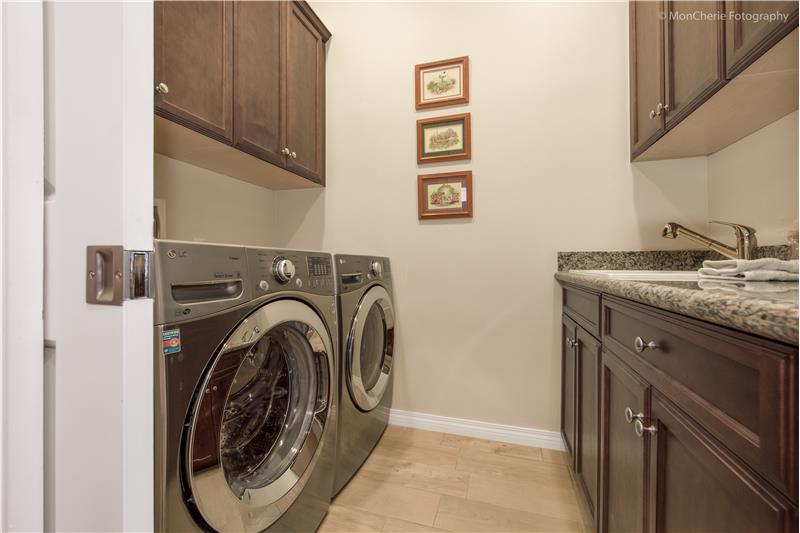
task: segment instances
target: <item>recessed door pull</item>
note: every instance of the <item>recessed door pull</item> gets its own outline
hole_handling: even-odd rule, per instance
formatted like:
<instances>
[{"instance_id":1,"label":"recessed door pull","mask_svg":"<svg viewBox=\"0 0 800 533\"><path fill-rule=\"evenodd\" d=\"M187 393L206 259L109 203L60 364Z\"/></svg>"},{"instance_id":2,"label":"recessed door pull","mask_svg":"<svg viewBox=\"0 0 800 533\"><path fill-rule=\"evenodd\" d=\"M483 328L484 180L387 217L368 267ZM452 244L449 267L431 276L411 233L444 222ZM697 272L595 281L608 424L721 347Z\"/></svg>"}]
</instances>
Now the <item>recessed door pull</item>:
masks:
<instances>
[{"instance_id":1,"label":"recessed door pull","mask_svg":"<svg viewBox=\"0 0 800 533\"><path fill-rule=\"evenodd\" d=\"M86 246L86 302L90 304L120 306L124 300L152 298L152 279L151 275L152 251L140 251L124 250L122 246L112 245L108 246Z\"/></svg>"}]
</instances>

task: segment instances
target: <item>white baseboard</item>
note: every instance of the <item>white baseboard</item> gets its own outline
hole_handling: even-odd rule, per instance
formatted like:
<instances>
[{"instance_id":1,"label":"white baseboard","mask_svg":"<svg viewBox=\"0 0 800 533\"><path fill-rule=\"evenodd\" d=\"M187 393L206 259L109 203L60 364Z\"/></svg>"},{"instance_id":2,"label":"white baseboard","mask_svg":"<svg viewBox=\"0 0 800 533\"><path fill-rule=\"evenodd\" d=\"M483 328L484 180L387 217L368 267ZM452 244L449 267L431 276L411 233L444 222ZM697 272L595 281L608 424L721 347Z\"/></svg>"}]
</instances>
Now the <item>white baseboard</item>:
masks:
<instances>
[{"instance_id":1,"label":"white baseboard","mask_svg":"<svg viewBox=\"0 0 800 533\"><path fill-rule=\"evenodd\" d=\"M563 451L566 450L560 433L552 431L507 425L407 411L392 409L390 413L389 424L484 439Z\"/></svg>"}]
</instances>

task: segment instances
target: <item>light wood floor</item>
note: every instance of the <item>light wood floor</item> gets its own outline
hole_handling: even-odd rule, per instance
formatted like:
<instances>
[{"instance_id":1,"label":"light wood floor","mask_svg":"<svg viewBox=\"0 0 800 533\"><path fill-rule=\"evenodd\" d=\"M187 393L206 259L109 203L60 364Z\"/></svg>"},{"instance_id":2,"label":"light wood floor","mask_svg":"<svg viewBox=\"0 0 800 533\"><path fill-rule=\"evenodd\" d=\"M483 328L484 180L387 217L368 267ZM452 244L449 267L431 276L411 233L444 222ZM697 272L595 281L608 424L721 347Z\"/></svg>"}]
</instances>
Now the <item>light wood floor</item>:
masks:
<instances>
[{"instance_id":1,"label":"light wood floor","mask_svg":"<svg viewBox=\"0 0 800 533\"><path fill-rule=\"evenodd\" d=\"M358 473L337 497L319 531L325 533L395 532L400 533L445 531L460 532L587 532L567 462L567 455L561 452L393 426L389 426L377 447Z\"/></svg>"}]
</instances>

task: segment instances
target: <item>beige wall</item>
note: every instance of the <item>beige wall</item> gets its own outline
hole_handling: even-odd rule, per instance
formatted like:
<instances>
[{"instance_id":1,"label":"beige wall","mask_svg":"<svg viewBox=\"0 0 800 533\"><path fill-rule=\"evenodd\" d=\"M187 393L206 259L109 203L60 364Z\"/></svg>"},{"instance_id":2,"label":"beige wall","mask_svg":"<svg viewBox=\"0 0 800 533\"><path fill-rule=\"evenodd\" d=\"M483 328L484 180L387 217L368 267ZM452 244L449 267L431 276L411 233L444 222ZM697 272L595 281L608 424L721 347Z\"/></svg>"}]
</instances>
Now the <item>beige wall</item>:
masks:
<instances>
[{"instance_id":1,"label":"beige wall","mask_svg":"<svg viewBox=\"0 0 800 533\"><path fill-rule=\"evenodd\" d=\"M334 34L328 48L327 83L327 190L279 192L279 227L286 246L389 255L393 263L398 317L398 367L394 405L399 409L552 430L559 428L560 361L557 352L561 300L553 278L558 250L601 249L662 249L687 245L659 238L662 223L674 219L695 227L704 225L707 206L704 158L630 166L628 145L627 10L625 3L557 4L398 4L317 2L312 5ZM471 56L471 101L468 106L414 112L413 64L461 55ZM473 113L473 161L417 167L415 156L415 121L419 118L465 111ZM474 173L474 219L422 222L417 221L416 176L453 169L471 169Z\"/></svg>"},{"instance_id":2,"label":"beige wall","mask_svg":"<svg viewBox=\"0 0 800 533\"><path fill-rule=\"evenodd\" d=\"M276 207L276 192L156 154L154 162L155 198L166 200L166 224L167 234L161 237L178 240L235 243L264 246L277 246L275 217Z\"/></svg>"},{"instance_id":3,"label":"beige wall","mask_svg":"<svg viewBox=\"0 0 800 533\"><path fill-rule=\"evenodd\" d=\"M798 206L798 111L790 114L713 155L708 158L709 218L713 220L733 221L750 225L757 229L757 235L761 244L786 244L789 231L797 228ZM721 228L713 231L720 238L730 239L730 230Z\"/></svg>"}]
</instances>

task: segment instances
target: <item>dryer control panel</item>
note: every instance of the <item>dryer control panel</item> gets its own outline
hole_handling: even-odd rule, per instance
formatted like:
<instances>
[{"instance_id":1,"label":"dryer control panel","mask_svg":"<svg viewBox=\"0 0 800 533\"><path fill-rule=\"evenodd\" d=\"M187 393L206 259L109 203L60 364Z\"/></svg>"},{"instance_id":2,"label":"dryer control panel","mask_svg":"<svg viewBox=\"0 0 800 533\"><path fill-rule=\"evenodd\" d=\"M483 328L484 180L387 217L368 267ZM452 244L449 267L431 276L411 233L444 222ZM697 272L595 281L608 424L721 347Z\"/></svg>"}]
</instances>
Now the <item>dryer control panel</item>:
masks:
<instances>
[{"instance_id":1,"label":"dryer control panel","mask_svg":"<svg viewBox=\"0 0 800 533\"><path fill-rule=\"evenodd\" d=\"M348 255L336 254L334 260L336 275L337 293L341 294L355 290L375 281L379 281L386 285L391 285L391 271L389 258L374 256Z\"/></svg>"}]
</instances>

